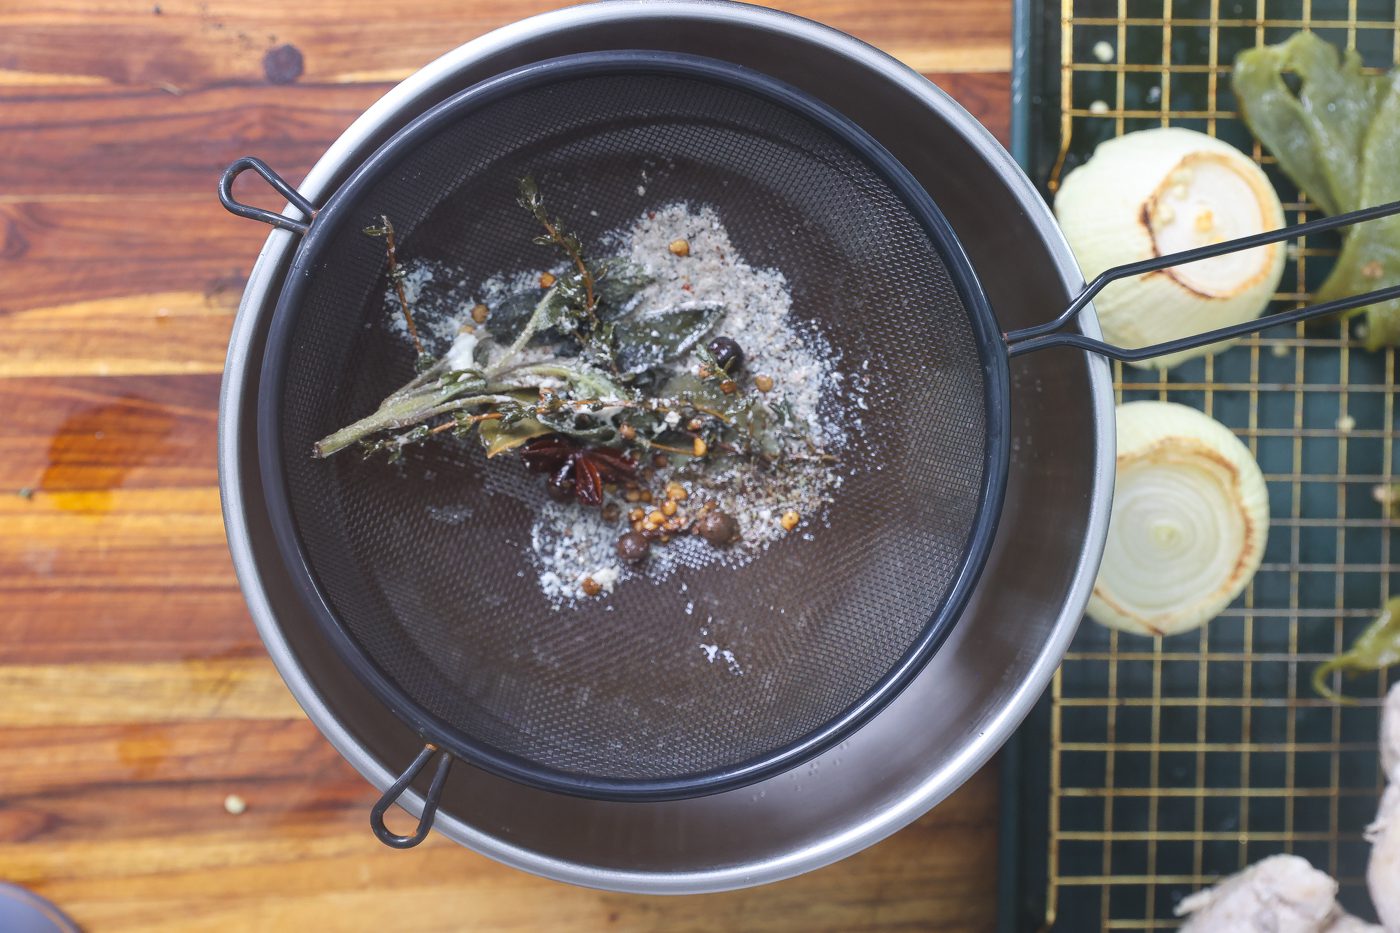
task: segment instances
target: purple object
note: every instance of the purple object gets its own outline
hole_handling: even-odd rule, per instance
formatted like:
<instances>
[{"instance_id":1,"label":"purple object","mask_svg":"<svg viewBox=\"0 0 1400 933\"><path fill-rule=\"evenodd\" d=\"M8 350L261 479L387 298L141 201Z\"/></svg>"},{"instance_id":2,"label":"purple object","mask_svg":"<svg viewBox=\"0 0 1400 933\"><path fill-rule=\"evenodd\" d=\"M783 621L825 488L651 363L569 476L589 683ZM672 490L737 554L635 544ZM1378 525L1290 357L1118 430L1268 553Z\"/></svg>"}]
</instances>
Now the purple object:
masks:
<instances>
[{"instance_id":1,"label":"purple object","mask_svg":"<svg viewBox=\"0 0 1400 933\"><path fill-rule=\"evenodd\" d=\"M78 926L49 901L31 892L13 885L0 883L0 929L8 933L79 933Z\"/></svg>"}]
</instances>

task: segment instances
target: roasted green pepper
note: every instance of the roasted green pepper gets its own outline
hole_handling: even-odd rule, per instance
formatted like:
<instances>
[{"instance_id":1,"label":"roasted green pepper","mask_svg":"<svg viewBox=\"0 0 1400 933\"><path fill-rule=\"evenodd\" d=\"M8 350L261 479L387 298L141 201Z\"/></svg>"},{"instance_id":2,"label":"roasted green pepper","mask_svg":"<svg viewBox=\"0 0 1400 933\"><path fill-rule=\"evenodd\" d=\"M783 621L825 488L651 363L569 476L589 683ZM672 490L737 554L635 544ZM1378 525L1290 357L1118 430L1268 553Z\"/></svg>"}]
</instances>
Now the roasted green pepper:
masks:
<instances>
[{"instance_id":1,"label":"roasted green pepper","mask_svg":"<svg viewBox=\"0 0 1400 933\"><path fill-rule=\"evenodd\" d=\"M1348 650L1319 666L1314 672L1312 681L1315 690L1321 695L1334 700L1346 699L1331 689L1327 679L1335 672L1352 673L1379 670L1400 663L1400 596L1389 600L1369 627L1359 636Z\"/></svg>"},{"instance_id":2,"label":"roasted green pepper","mask_svg":"<svg viewBox=\"0 0 1400 933\"><path fill-rule=\"evenodd\" d=\"M1246 123L1287 175L1326 213L1335 214L1400 198L1400 71L1375 75L1363 73L1360 58L1353 49L1343 54L1313 33L1299 32L1281 44L1242 51L1235 61L1232 84ZM1324 301L1400 284L1400 218L1388 218L1353 227L1345 233L1342 253L1315 297ZM1368 349L1400 344L1400 300L1366 307Z\"/></svg>"}]
</instances>

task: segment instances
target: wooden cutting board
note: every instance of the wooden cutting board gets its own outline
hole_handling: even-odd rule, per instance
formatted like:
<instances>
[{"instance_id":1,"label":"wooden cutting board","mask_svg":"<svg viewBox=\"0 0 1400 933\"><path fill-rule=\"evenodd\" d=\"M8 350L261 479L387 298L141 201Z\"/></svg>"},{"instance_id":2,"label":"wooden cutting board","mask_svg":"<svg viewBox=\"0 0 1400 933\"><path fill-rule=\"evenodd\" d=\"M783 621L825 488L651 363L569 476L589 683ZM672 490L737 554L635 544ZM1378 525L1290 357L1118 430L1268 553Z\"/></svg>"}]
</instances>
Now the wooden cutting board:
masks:
<instances>
[{"instance_id":1,"label":"wooden cutting board","mask_svg":"<svg viewBox=\"0 0 1400 933\"><path fill-rule=\"evenodd\" d=\"M531 0L421 0L410 5L351 0L0 0L0 877L46 894L90 930L988 930L994 919L996 779L989 769L920 822L862 854L804 877L751 891L684 899L625 896L568 887L508 869L435 836L412 853L386 850L368 832L366 815L373 793L306 721L265 656L236 586L221 527L215 461L216 404L225 345L239 296L266 229L225 214L213 196L217 173L236 156L256 153L296 180L363 109L423 63L485 31L552 5ZM796 0L786 8L853 32L928 74L1005 139L1009 110L1010 0ZM224 808L231 793L247 802L240 816Z\"/></svg>"}]
</instances>

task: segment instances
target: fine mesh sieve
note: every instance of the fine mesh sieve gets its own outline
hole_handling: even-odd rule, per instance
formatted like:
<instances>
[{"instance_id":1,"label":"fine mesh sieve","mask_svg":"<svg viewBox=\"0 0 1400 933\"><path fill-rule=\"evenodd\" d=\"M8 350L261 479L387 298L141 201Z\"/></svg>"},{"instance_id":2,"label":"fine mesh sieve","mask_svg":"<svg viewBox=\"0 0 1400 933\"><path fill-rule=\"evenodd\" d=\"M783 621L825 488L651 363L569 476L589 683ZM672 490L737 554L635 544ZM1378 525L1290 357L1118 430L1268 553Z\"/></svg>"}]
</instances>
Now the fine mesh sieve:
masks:
<instances>
[{"instance_id":1,"label":"fine mesh sieve","mask_svg":"<svg viewBox=\"0 0 1400 933\"><path fill-rule=\"evenodd\" d=\"M964 606L994 532L1007 470L1007 348L956 238L928 196L882 148L851 121L761 74L707 59L646 52L611 52L540 62L477 85L429 111L386 143L318 211L257 160L242 159L227 171L220 190L229 209L303 234L269 332L259 396L259 439L263 481L279 546L326 636L361 678L429 744L375 809L375 830L390 845L411 845L424 838L452 756L519 781L555 791L621 800L663 799L717 792L781 772L838 742L890 700L936 649ZM550 259L533 243L534 221L515 202L517 181L529 173L587 244L660 205L681 201L712 207L749 263L782 271L792 288L792 316L829 342L837 367L868 378L865 409L842 457L843 484L811 541L782 539L745 567L686 566L664 584L621 586L611 597L555 612L540 591L529 553L532 504L498 492L518 463L486 462L475 442L421 445L396 464L353 457L312 460L311 442L370 411L413 373L413 351L384 333L387 266L382 243L361 232L383 214L394 221L401 254L487 274L537 271ZM1123 351L1058 332L1105 282L1182 259L1165 258L1105 274L1055 322L1020 333L1012 353L1060 342L1118 356L1151 355L1235 334L1222 331L1143 351ZM438 750L444 751L417 834L393 837L383 826L382 813ZM254 167L313 221L307 223L235 203L231 179ZM706 642L734 647L744 673L706 661ZM1283 237L1269 235L1188 253L1188 259ZM1270 318L1271 323L1337 310L1337 306Z\"/></svg>"}]
</instances>

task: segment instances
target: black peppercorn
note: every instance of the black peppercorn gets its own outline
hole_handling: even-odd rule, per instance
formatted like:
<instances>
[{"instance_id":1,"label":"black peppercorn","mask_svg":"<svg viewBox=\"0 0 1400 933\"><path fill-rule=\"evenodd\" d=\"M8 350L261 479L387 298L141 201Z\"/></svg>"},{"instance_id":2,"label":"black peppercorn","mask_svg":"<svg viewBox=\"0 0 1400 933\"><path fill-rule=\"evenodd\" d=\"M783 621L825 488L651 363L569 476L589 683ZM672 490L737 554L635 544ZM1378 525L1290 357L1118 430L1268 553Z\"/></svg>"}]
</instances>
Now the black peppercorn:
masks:
<instances>
[{"instance_id":1,"label":"black peppercorn","mask_svg":"<svg viewBox=\"0 0 1400 933\"><path fill-rule=\"evenodd\" d=\"M626 562L635 563L644 559L649 552L650 542L641 532L631 531L621 536L618 540L616 547L619 557Z\"/></svg>"},{"instance_id":2,"label":"black peppercorn","mask_svg":"<svg viewBox=\"0 0 1400 933\"><path fill-rule=\"evenodd\" d=\"M738 537L738 525L733 517L719 510L714 510L704 514L695 523L695 531L708 542L715 547L724 547L734 542Z\"/></svg>"},{"instance_id":3,"label":"black peppercorn","mask_svg":"<svg viewBox=\"0 0 1400 933\"><path fill-rule=\"evenodd\" d=\"M744 354L742 349L736 341L726 336L722 336L714 339L708 343L707 348L721 368L727 373L732 374L737 373L743 365L744 359Z\"/></svg>"}]
</instances>

